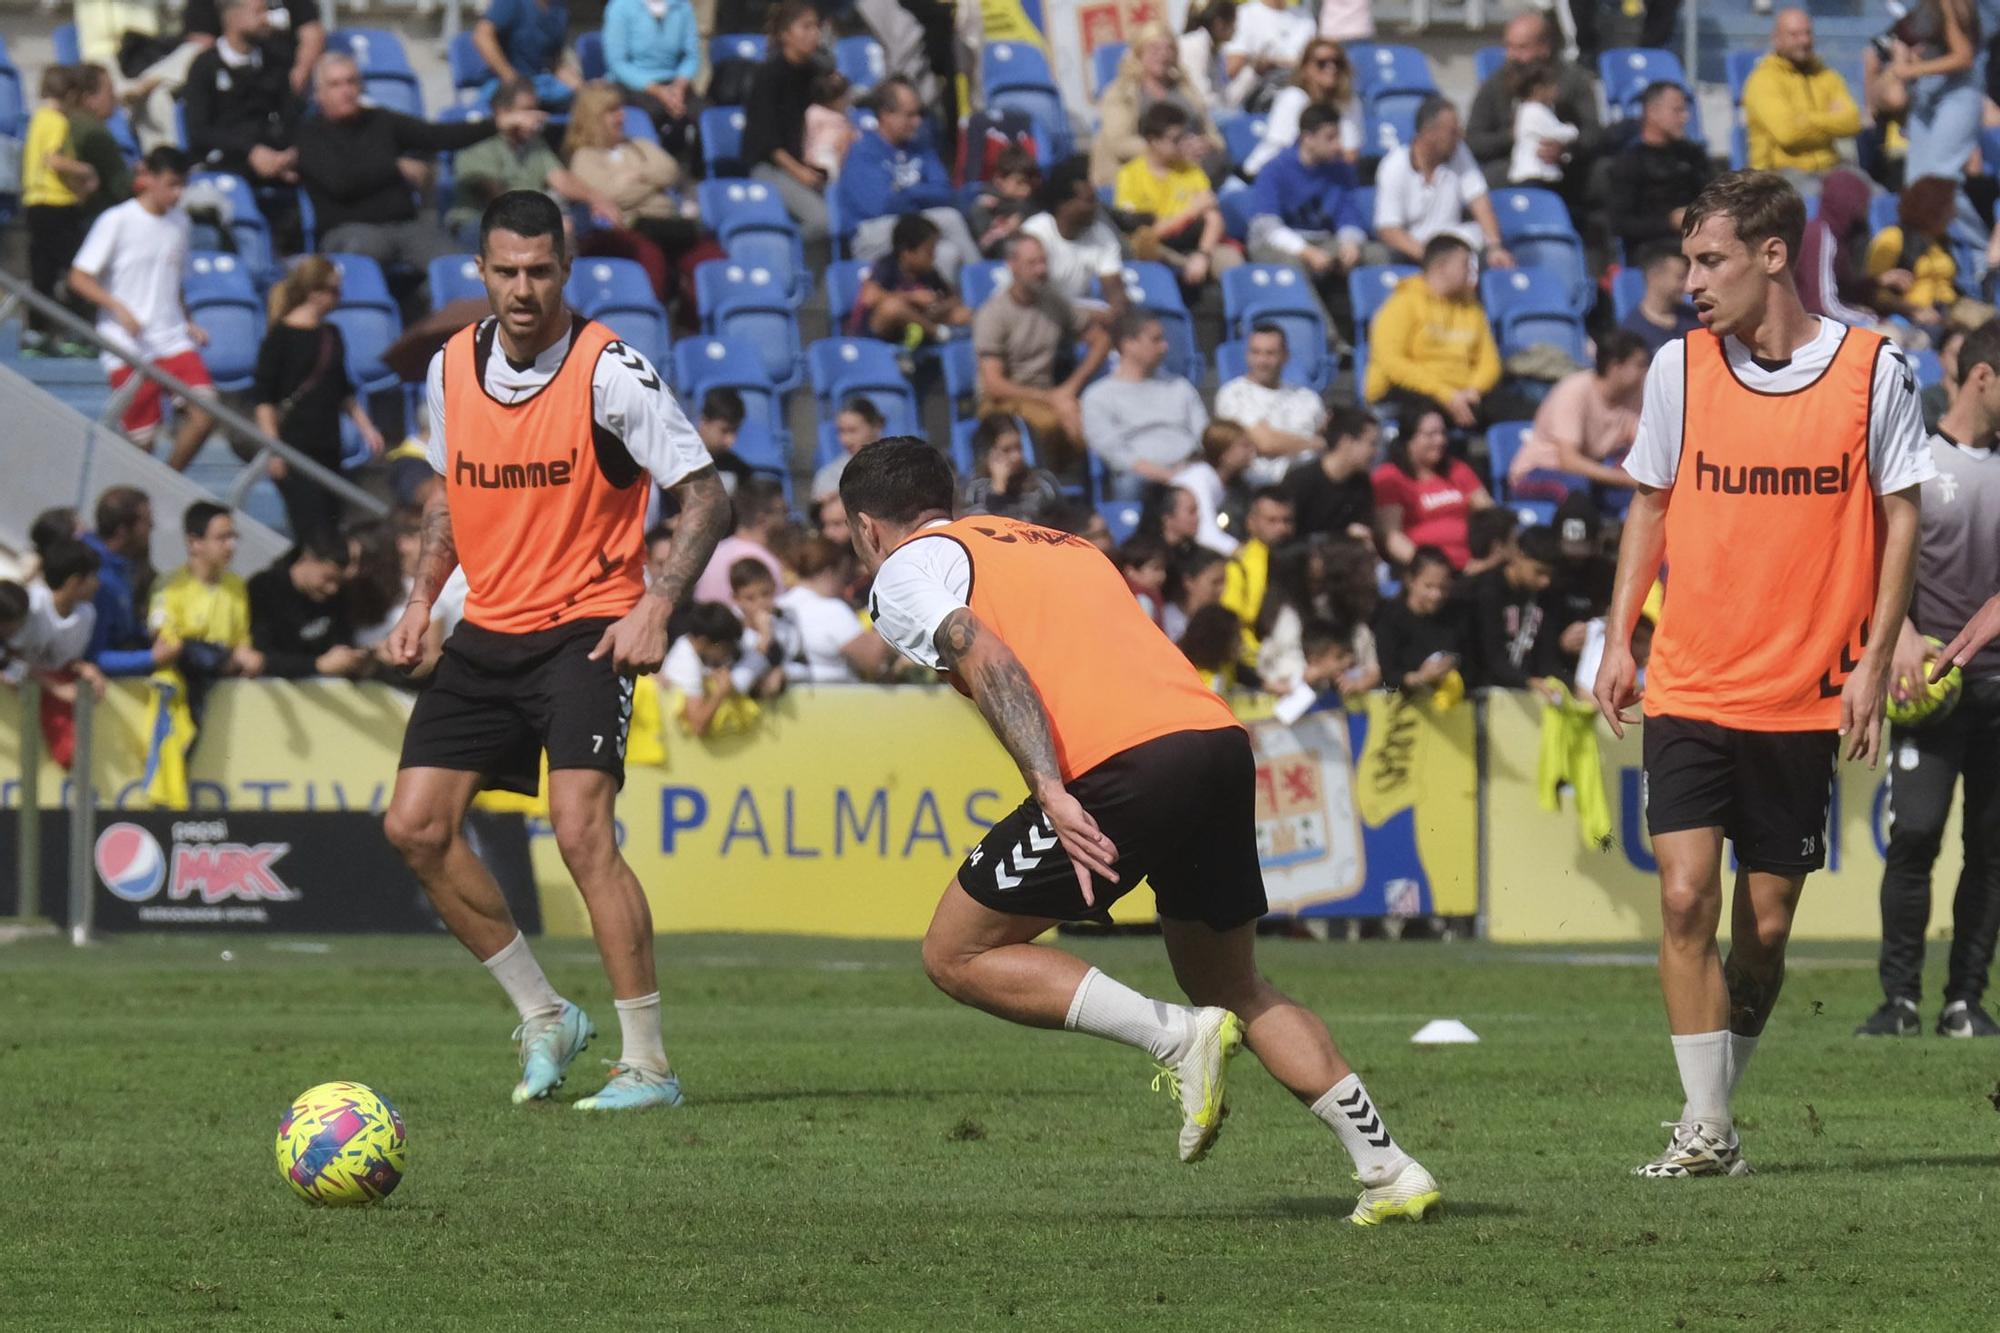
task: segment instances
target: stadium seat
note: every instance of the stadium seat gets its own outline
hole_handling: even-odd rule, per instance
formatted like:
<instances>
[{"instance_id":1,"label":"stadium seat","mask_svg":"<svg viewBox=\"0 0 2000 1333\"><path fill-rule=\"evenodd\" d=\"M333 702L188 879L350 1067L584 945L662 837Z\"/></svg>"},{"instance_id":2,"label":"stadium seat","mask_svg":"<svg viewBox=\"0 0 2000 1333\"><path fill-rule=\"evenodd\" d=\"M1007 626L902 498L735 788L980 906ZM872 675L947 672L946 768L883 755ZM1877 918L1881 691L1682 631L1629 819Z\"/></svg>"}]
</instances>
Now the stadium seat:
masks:
<instances>
[{"instance_id":1,"label":"stadium seat","mask_svg":"<svg viewBox=\"0 0 2000 1333\"><path fill-rule=\"evenodd\" d=\"M573 266L565 291L565 298L573 308L588 316L595 317L596 312L606 307L657 304L658 298L643 267L633 260L611 257L579 258Z\"/></svg>"},{"instance_id":2,"label":"stadium seat","mask_svg":"<svg viewBox=\"0 0 2000 1333\"><path fill-rule=\"evenodd\" d=\"M485 298L486 292L472 255L444 256L433 260L428 266L427 275L432 310L436 310L456 300Z\"/></svg>"},{"instance_id":3,"label":"stadium seat","mask_svg":"<svg viewBox=\"0 0 2000 1333\"><path fill-rule=\"evenodd\" d=\"M1004 262L996 260L981 260L966 264L960 269L959 280L961 298L968 307L976 311L1009 282L1011 277Z\"/></svg>"},{"instance_id":4,"label":"stadium seat","mask_svg":"<svg viewBox=\"0 0 2000 1333\"><path fill-rule=\"evenodd\" d=\"M939 356L945 388L953 419L960 418L962 405L976 404L978 396L978 372L976 351L969 335L952 338L939 349Z\"/></svg>"},{"instance_id":5,"label":"stadium seat","mask_svg":"<svg viewBox=\"0 0 2000 1333\"><path fill-rule=\"evenodd\" d=\"M218 388L228 392L246 391L252 386L258 347L264 332L264 306L247 266L234 254L201 251L190 253L183 281L184 301L190 317L210 337L202 356Z\"/></svg>"},{"instance_id":6,"label":"stadium seat","mask_svg":"<svg viewBox=\"0 0 2000 1333\"><path fill-rule=\"evenodd\" d=\"M896 348L874 338L834 338L814 342L807 350L810 381L823 418L831 418L842 401L855 396L865 396L879 408L885 419L884 434L916 434L921 432L921 418L915 395L903 370Z\"/></svg>"},{"instance_id":7,"label":"stadium seat","mask_svg":"<svg viewBox=\"0 0 2000 1333\"><path fill-rule=\"evenodd\" d=\"M975 419L966 419L954 422L951 432L951 457L955 469L962 478L971 476L975 469L975 458L972 441L980 423Z\"/></svg>"},{"instance_id":8,"label":"stadium seat","mask_svg":"<svg viewBox=\"0 0 2000 1333\"><path fill-rule=\"evenodd\" d=\"M1530 428L1530 423L1517 421L1494 424L1487 432L1486 439L1489 460L1491 489L1494 496L1503 500L1507 498L1506 485L1514 460L1522 448Z\"/></svg>"},{"instance_id":9,"label":"stadium seat","mask_svg":"<svg viewBox=\"0 0 2000 1333\"><path fill-rule=\"evenodd\" d=\"M708 58L711 68L729 61L744 61L752 63L761 63L767 58L767 39L761 34L740 33L736 34L716 34L709 39Z\"/></svg>"},{"instance_id":10,"label":"stadium seat","mask_svg":"<svg viewBox=\"0 0 2000 1333\"><path fill-rule=\"evenodd\" d=\"M828 190L825 196L828 240L832 257L836 259L853 258L850 252L859 224L859 219L852 216L848 208L842 201L842 193L837 190Z\"/></svg>"},{"instance_id":11,"label":"stadium seat","mask_svg":"<svg viewBox=\"0 0 2000 1333\"><path fill-rule=\"evenodd\" d=\"M648 142L656 146L661 146L658 132L650 116L642 108L627 105L623 111L623 126L627 139Z\"/></svg>"},{"instance_id":12,"label":"stadium seat","mask_svg":"<svg viewBox=\"0 0 2000 1333\"><path fill-rule=\"evenodd\" d=\"M739 177L701 181L697 192L701 220L724 244L736 231L744 229L797 229L778 193L764 182Z\"/></svg>"},{"instance_id":13,"label":"stadium seat","mask_svg":"<svg viewBox=\"0 0 2000 1333\"><path fill-rule=\"evenodd\" d=\"M364 73L363 80L364 99L375 106L422 120L427 118L420 85L414 76L396 73Z\"/></svg>"},{"instance_id":14,"label":"stadium seat","mask_svg":"<svg viewBox=\"0 0 2000 1333\"><path fill-rule=\"evenodd\" d=\"M73 65L81 63L80 41L77 26L74 22L57 25L51 35L54 63L61 65Z\"/></svg>"},{"instance_id":15,"label":"stadium seat","mask_svg":"<svg viewBox=\"0 0 2000 1333\"><path fill-rule=\"evenodd\" d=\"M1763 49L1732 49L1725 53L1726 75L1732 106L1742 107L1745 86L1755 67L1767 52Z\"/></svg>"},{"instance_id":16,"label":"stadium seat","mask_svg":"<svg viewBox=\"0 0 2000 1333\"><path fill-rule=\"evenodd\" d=\"M785 486L788 500L790 496L790 470L788 442L775 435L764 425L746 419L739 429L733 449L736 456L754 469L769 472L778 477ZM691 405L698 411L698 403Z\"/></svg>"},{"instance_id":17,"label":"stadium seat","mask_svg":"<svg viewBox=\"0 0 2000 1333\"><path fill-rule=\"evenodd\" d=\"M1421 99L1400 98L1384 104L1372 104L1365 118L1361 153L1365 157L1385 157L1402 147L1407 146L1414 136L1416 112Z\"/></svg>"},{"instance_id":18,"label":"stadium seat","mask_svg":"<svg viewBox=\"0 0 2000 1333\"><path fill-rule=\"evenodd\" d=\"M1020 42L1000 41L986 43L980 67L986 106L991 110L1017 110L1034 122L1038 147L1043 145L1052 161L1068 156L1073 142L1068 113L1046 59L1039 47Z\"/></svg>"},{"instance_id":19,"label":"stadium seat","mask_svg":"<svg viewBox=\"0 0 2000 1333\"><path fill-rule=\"evenodd\" d=\"M1626 267L1619 270L1612 278L1610 289L1614 322L1622 324L1643 299L1645 287L1645 278L1642 269Z\"/></svg>"},{"instance_id":20,"label":"stadium seat","mask_svg":"<svg viewBox=\"0 0 2000 1333\"><path fill-rule=\"evenodd\" d=\"M1526 265L1508 269L1487 269L1479 278L1480 298L1489 318L1496 326L1509 314L1518 310L1569 310L1569 294L1563 274Z\"/></svg>"},{"instance_id":21,"label":"stadium seat","mask_svg":"<svg viewBox=\"0 0 2000 1333\"><path fill-rule=\"evenodd\" d=\"M1506 59L1504 47L1497 45L1490 45L1480 48L1475 54L1475 78L1478 85L1482 86L1505 65Z\"/></svg>"},{"instance_id":22,"label":"stadium seat","mask_svg":"<svg viewBox=\"0 0 2000 1333\"><path fill-rule=\"evenodd\" d=\"M1361 48L1357 55L1353 46L1348 48L1357 92L1365 99L1392 92L1434 93L1438 89L1427 56L1413 46L1382 43L1355 44Z\"/></svg>"},{"instance_id":23,"label":"stadium seat","mask_svg":"<svg viewBox=\"0 0 2000 1333\"><path fill-rule=\"evenodd\" d=\"M1549 268L1562 274L1570 294L1572 310L1579 315L1587 314L1596 296L1581 240L1561 199L1550 191L1532 188L1509 188L1492 191L1493 206L1504 243L1519 265Z\"/></svg>"},{"instance_id":24,"label":"stadium seat","mask_svg":"<svg viewBox=\"0 0 2000 1333\"><path fill-rule=\"evenodd\" d=\"M1740 123L1732 125L1730 143L1729 162L1732 170L1741 170L1747 167L1749 159L1749 149L1747 133L1747 127Z\"/></svg>"},{"instance_id":25,"label":"stadium seat","mask_svg":"<svg viewBox=\"0 0 2000 1333\"><path fill-rule=\"evenodd\" d=\"M1143 505L1133 501L1103 501L1096 506L1098 512L1105 521L1110 538L1114 545L1122 546L1136 531L1143 514Z\"/></svg>"},{"instance_id":26,"label":"stadium seat","mask_svg":"<svg viewBox=\"0 0 2000 1333\"><path fill-rule=\"evenodd\" d=\"M342 300L327 317L340 328L345 340L349 375L363 399L400 387L400 376L383 361L383 352L401 336L402 325L398 306L376 261L364 255L333 253L326 256L342 274Z\"/></svg>"},{"instance_id":27,"label":"stadium seat","mask_svg":"<svg viewBox=\"0 0 2000 1333\"><path fill-rule=\"evenodd\" d=\"M124 106L115 109L105 125L125 159L136 161L142 154L141 146L132 127L129 115Z\"/></svg>"},{"instance_id":28,"label":"stadium seat","mask_svg":"<svg viewBox=\"0 0 2000 1333\"><path fill-rule=\"evenodd\" d=\"M872 272L873 266L871 261L841 260L830 263L826 272L826 284L829 320L834 329L839 332L846 332L845 324L858 302L862 285Z\"/></svg>"},{"instance_id":29,"label":"stadium seat","mask_svg":"<svg viewBox=\"0 0 2000 1333\"><path fill-rule=\"evenodd\" d=\"M1592 364L1585 327L1581 318L1568 309L1547 309L1524 303L1513 308L1503 317L1495 321L1500 352L1504 358L1536 346L1551 346L1562 352L1579 367L1586 368Z\"/></svg>"},{"instance_id":30,"label":"stadium seat","mask_svg":"<svg viewBox=\"0 0 2000 1333\"><path fill-rule=\"evenodd\" d=\"M1598 55L1598 72L1612 118L1616 119L1635 114L1639 96L1647 86L1661 82L1675 83L1685 88L1692 87L1678 57L1670 51L1652 48L1613 48Z\"/></svg>"},{"instance_id":31,"label":"stadium seat","mask_svg":"<svg viewBox=\"0 0 2000 1333\"><path fill-rule=\"evenodd\" d=\"M785 276L730 259L706 261L695 270L703 321L713 334L757 348L767 374L778 391L786 393L800 384L804 369L798 322Z\"/></svg>"},{"instance_id":32,"label":"stadium seat","mask_svg":"<svg viewBox=\"0 0 2000 1333\"><path fill-rule=\"evenodd\" d=\"M1940 358L1936 352L1929 348L1922 348L1910 353L1908 358L1920 388L1928 388L1945 382Z\"/></svg>"},{"instance_id":33,"label":"stadium seat","mask_svg":"<svg viewBox=\"0 0 2000 1333\"><path fill-rule=\"evenodd\" d=\"M1115 80L1119 66L1128 47L1127 43L1113 41L1097 46L1091 54L1091 79L1090 94L1093 98L1100 97L1107 86Z\"/></svg>"},{"instance_id":34,"label":"stadium seat","mask_svg":"<svg viewBox=\"0 0 2000 1333\"><path fill-rule=\"evenodd\" d=\"M276 275L274 249L270 228L259 207L248 181L242 177L227 173L197 171L190 174L188 185L191 193L206 189L218 192L226 199L230 216L228 229L235 253L248 264L254 277L261 283ZM221 246L202 247L197 243L203 228L196 225L197 248L226 248Z\"/></svg>"},{"instance_id":35,"label":"stadium seat","mask_svg":"<svg viewBox=\"0 0 2000 1333\"><path fill-rule=\"evenodd\" d=\"M871 36L862 35L842 38L835 43L835 64L839 72L848 79L856 96L870 90L886 76L886 56L880 43Z\"/></svg>"},{"instance_id":36,"label":"stadium seat","mask_svg":"<svg viewBox=\"0 0 2000 1333\"><path fill-rule=\"evenodd\" d=\"M1174 271L1164 264L1151 261L1131 261L1124 266L1122 277L1128 301L1151 312L1161 321L1169 349L1164 367L1169 373L1185 378L1199 387L1204 375L1204 365L1197 346L1192 317L1187 307Z\"/></svg>"},{"instance_id":37,"label":"stadium seat","mask_svg":"<svg viewBox=\"0 0 2000 1333\"><path fill-rule=\"evenodd\" d=\"M1217 118L1216 127L1223 136L1228 157L1233 164L1240 165L1247 161L1263 139L1268 127L1267 119L1260 115L1234 114Z\"/></svg>"},{"instance_id":38,"label":"stadium seat","mask_svg":"<svg viewBox=\"0 0 2000 1333\"><path fill-rule=\"evenodd\" d=\"M1890 227L1899 225L1899 216L1898 212L1899 198L1893 194L1879 194L1870 201L1869 216L1869 225L1871 232L1880 232Z\"/></svg>"},{"instance_id":39,"label":"stadium seat","mask_svg":"<svg viewBox=\"0 0 2000 1333\"><path fill-rule=\"evenodd\" d=\"M608 78L608 66L602 32L593 30L578 34L574 47L582 77L587 81L596 81Z\"/></svg>"},{"instance_id":40,"label":"stadium seat","mask_svg":"<svg viewBox=\"0 0 2000 1333\"><path fill-rule=\"evenodd\" d=\"M461 31L450 40L447 47L447 62L453 88L460 93L480 90L493 76L492 70L478 50L469 31Z\"/></svg>"},{"instance_id":41,"label":"stadium seat","mask_svg":"<svg viewBox=\"0 0 2000 1333\"><path fill-rule=\"evenodd\" d=\"M730 339L705 336L685 339L674 345L672 356L673 379L685 402L696 409L709 388L724 387L735 389L743 398L747 422L754 422L782 443L790 440L783 425L779 396L764 369L763 359L757 349Z\"/></svg>"},{"instance_id":42,"label":"stadium seat","mask_svg":"<svg viewBox=\"0 0 2000 1333\"><path fill-rule=\"evenodd\" d=\"M344 53L354 59L364 75L383 73L400 74L414 77L414 71L400 37L394 31L372 28L342 28L328 33L326 43L326 51Z\"/></svg>"},{"instance_id":43,"label":"stadium seat","mask_svg":"<svg viewBox=\"0 0 2000 1333\"><path fill-rule=\"evenodd\" d=\"M183 279L183 297L189 305L222 300L238 300L256 302L259 294L252 273L238 256L227 252L190 251Z\"/></svg>"},{"instance_id":44,"label":"stadium seat","mask_svg":"<svg viewBox=\"0 0 2000 1333\"><path fill-rule=\"evenodd\" d=\"M1225 221L1225 233L1230 239L1240 242L1247 242L1251 218L1250 207L1251 191L1239 178L1231 177L1223 186L1217 196L1218 207Z\"/></svg>"},{"instance_id":45,"label":"stadium seat","mask_svg":"<svg viewBox=\"0 0 2000 1333\"><path fill-rule=\"evenodd\" d=\"M1251 264L1228 270L1223 276L1225 323L1232 337L1247 338L1254 325L1267 322L1285 331L1289 352L1288 377L1324 393L1330 380L1332 367L1325 318L1312 287L1301 272L1288 266Z\"/></svg>"},{"instance_id":46,"label":"stadium seat","mask_svg":"<svg viewBox=\"0 0 2000 1333\"><path fill-rule=\"evenodd\" d=\"M1365 265L1353 270L1348 277L1348 287L1357 329L1365 336L1366 328L1380 308L1401 282L1421 271L1417 266L1405 264Z\"/></svg>"},{"instance_id":47,"label":"stadium seat","mask_svg":"<svg viewBox=\"0 0 2000 1333\"><path fill-rule=\"evenodd\" d=\"M740 107L712 107L700 113L699 128L704 161L709 177L744 177L748 170L741 159L745 115Z\"/></svg>"},{"instance_id":48,"label":"stadium seat","mask_svg":"<svg viewBox=\"0 0 2000 1333\"><path fill-rule=\"evenodd\" d=\"M1007 89L1030 88L1054 90L1058 87L1043 52L1036 46L1025 42L993 41L985 44L981 66L983 88L989 94Z\"/></svg>"},{"instance_id":49,"label":"stadium seat","mask_svg":"<svg viewBox=\"0 0 2000 1333\"><path fill-rule=\"evenodd\" d=\"M1218 386L1247 375L1247 339L1233 339L1217 345L1214 352L1214 362ZM1312 387L1308 380L1301 378L1296 362L1290 361L1281 369L1281 382L1302 387Z\"/></svg>"}]
</instances>

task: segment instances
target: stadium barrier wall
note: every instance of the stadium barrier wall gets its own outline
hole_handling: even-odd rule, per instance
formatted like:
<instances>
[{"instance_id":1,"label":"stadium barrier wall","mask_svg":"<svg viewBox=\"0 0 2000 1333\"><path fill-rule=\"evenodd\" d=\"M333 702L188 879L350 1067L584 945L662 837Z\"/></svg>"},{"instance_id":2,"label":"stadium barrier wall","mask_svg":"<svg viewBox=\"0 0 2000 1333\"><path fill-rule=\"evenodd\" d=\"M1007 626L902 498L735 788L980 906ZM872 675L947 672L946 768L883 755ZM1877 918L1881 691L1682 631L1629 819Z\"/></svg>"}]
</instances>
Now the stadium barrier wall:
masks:
<instances>
[{"instance_id":1,"label":"stadium barrier wall","mask_svg":"<svg viewBox=\"0 0 2000 1333\"><path fill-rule=\"evenodd\" d=\"M799 688L773 704L751 733L698 742L669 729L663 766L633 764L619 806L622 840L664 930L786 931L827 935L917 937L963 854L1021 797L1020 778L974 712L948 689ZM1529 696L1492 694L1481 711L1469 704L1438 714L1377 695L1348 715L1313 714L1293 728L1253 723L1260 764L1259 832L1273 904L1304 915L1471 914L1483 906L1487 936L1505 942L1639 942L1657 938L1657 891L1639 809L1639 742L1600 734L1615 834L1607 851L1583 846L1572 809L1551 815L1535 803L1540 704ZM190 769L192 804L207 811L384 810L411 697L381 686L326 682L224 682L213 691ZM1830 871L1814 878L1799 924L1802 938L1874 938L1892 750L1882 771L1841 766ZM120 681L97 713L93 774L108 809L144 809L145 686ZM531 819L533 859L549 933L587 934L585 915L544 824ZM18 694L0 690L0 805L18 804ZM1949 889L1961 866L1956 813L1936 873L1932 934L1948 926ZM1143 888L1120 903L1115 921L1147 920L1152 900ZM64 774L44 764L43 807L52 810L63 797Z\"/></svg>"}]
</instances>

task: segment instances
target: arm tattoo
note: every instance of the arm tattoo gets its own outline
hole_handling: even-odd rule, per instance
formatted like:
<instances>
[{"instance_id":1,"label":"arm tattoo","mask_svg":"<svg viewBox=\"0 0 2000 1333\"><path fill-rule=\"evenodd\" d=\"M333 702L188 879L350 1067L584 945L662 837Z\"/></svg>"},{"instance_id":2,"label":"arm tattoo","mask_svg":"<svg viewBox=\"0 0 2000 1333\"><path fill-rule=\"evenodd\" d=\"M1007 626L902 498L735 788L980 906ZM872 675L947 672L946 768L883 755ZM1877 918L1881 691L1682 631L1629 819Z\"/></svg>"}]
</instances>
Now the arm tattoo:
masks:
<instances>
[{"instance_id":1,"label":"arm tattoo","mask_svg":"<svg viewBox=\"0 0 2000 1333\"><path fill-rule=\"evenodd\" d=\"M934 636L934 647L943 665L960 676L987 720L1033 790L1045 781L1061 781L1050 720L1036 687L1018 658L984 628L969 609L961 609L948 616Z\"/></svg>"},{"instance_id":2,"label":"arm tattoo","mask_svg":"<svg viewBox=\"0 0 2000 1333\"><path fill-rule=\"evenodd\" d=\"M682 510L662 573L649 586L647 594L661 599L670 610L678 605L705 568L731 521L731 502L716 470L711 466L698 469L672 488Z\"/></svg>"},{"instance_id":3,"label":"arm tattoo","mask_svg":"<svg viewBox=\"0 0 2000 1333\"><path fill-rule=\"evenodd\" d=\"M411 599L432 603L459 564L448 503L440 488L426 504L421 521L422 542Z\"/></svg>"}]
</instances>

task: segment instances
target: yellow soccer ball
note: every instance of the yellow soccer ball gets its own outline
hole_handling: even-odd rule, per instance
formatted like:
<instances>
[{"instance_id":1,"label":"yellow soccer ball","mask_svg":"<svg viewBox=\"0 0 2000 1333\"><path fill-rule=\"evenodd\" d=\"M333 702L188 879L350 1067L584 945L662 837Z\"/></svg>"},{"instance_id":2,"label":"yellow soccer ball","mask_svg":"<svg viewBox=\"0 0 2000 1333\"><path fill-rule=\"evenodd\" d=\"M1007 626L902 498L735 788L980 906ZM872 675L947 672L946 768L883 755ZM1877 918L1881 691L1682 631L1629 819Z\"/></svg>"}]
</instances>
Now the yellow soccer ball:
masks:
<instances>
[{"instance_id":1,"label":"yellow soccer ball","mask_svg":"<svg viewBox=\"0 0 2000 1333\"><path fill-rule=\"evenodd\" d=\"M1907 701L1899 701L1891 691L1886 700L1885 713L1888 720L1898 726L1909 727L1932 724L1942 720L1952 712L1959 700L1962 689L1962 670L1955 665L1943 679L1933 685L1928 685ZM1926 679L1945 645L1935 637L1925 636L1929 648L1924 665Z\"/></svg>"},{"instance_id":2,"label":"yellow soccer ball","mask_svg":"<svg viewBox=\"0 0 2000 1333\"><path fill-rule=\"evenodd\" d=\"M300 1198L317 1205L343 1207L372 1205L395 1190L407 1166L405 1125L393 1105L371 1089L356 1083L341 1081L321 1084L300 1095L282 1117L276 1140L276 1159L281 1175Z\"/></svg>"}]
</instances>

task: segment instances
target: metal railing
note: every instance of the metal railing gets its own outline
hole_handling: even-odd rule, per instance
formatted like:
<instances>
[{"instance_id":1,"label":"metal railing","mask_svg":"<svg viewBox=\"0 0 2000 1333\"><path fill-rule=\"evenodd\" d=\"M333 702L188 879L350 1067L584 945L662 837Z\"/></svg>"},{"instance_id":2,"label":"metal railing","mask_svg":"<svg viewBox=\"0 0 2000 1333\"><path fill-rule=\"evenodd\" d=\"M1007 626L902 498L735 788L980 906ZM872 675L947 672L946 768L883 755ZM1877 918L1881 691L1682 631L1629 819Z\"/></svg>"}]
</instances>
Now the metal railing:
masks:
<instances>
[{"instance_id":1,"label":"metal railing","mask_svg":"<svg viewBox=\"0 0 2000 1333\"><path fill-rule=\"evenodd\" d=\"M0 324L13 317L25 305L79 341L120 360L135 372L113 395L99 422L112 431L144 381L152 382L177 399L197 401L214 416L220 428L256 449L222 497L233 508L240 508L250 488L265 474L270 458L274 456L351 505L374 517L385 517L390 510L384 502L287 443L269 435L213 392L199 392L172 374L110 345L92 325L64 306L40 294L15 275L0 270Z\"/></svg>"}]
</instances>

